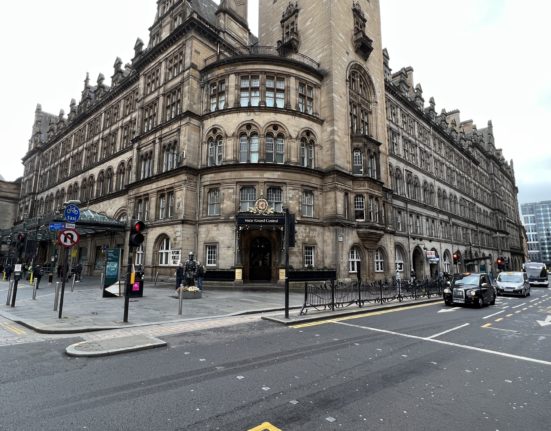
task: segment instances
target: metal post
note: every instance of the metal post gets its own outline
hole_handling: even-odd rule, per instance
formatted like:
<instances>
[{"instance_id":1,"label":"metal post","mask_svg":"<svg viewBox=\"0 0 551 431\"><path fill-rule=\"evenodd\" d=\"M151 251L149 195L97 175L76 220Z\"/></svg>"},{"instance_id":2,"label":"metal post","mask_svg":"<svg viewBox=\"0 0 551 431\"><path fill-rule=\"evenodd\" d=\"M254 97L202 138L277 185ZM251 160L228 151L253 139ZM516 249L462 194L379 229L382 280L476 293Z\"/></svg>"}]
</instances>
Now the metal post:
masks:
<instances>
[{"instance_id":1,"label":"metal post","mask_svg":"<svg viewBox=\"0 0 551 431\"><path fill-rule=\"evenodd\" d=\"M59 292L60 283L58 280L56 283L54 299L54 307L53 311L57 311L58 310Z\"/></svg>"},{"instance_id":2,"label":"metal post","mask_svg":"<svg viewBox=\"0 0 551 431\"><path fill-rule=\"evenodd\" d=\"M8 291L6 303L7 306L10 305L11 296L13 288L13 280L10 280L9 282L9 286Z\"/></svg>"},{"instance_id":3,"label":"metal post","mask_svg":"<svg viewBox=\"0 0 551 431\"><path fill-rule=\"evenodd\" d=\"M33 288L32 299L35 300L36 300L36 291L38 287L38 279L35 279L35 283L33 284Z\"/></svg>"},{"instance_id":4,"label":"metal post","mask_svg":"<svg viewBox=\"0 0 551 431\"><path fill-rule=\"evenodd\" d=\"M285 318L288 319L289 317L289 209L285 207L284 211L285 215L284 234L285 259Z\"/></svg>"},{"instance_id":5,"label":"metal post","mask_svg":"<svg viewBox=\"0 0 551 431\"><path fill-rule=\"evenodd\" d=\"M160 272L156 271L154 282L154 287L156 287L157 281L158 279L159 273Z\"/></svg>"},{"instance_id":6,"label":"metal post","mask_svg":"<svg viewBox=\"0 0 551 431\"><path fill-rule=\"evenodd\" d=\"M100 282L100 289L103 289L104 283L104 272L101 273Z\"/></svg>"},{"instance_id":7,"label":"metal post","mask_svg":"<svg viewBox=\"0 0 551 431\"><path fill-rule=\"evenodd\" d=\"M179 292L179 302L178 315L182 315L183 301L183 289L181 285L178 290Z\"/></svg>"},{"instance_id":8,"label":"metal post","mask_svg":"<svg viewBox=\"0 0 551 431\"><path fill-rule=\"evenodd\" d=\"M71 292L74 292L74 289L76 277L76 273L74 273L73 276L71 288Z\"/></svg>"},{"instance_id":9,"label":"metal post","mask_svg":"<svg viewBox=\"0 0 551 431\"><path fill-rule=\"evenodd\" d=\"M335 311L335 280L330 280L331 284L331 310L334 311Z\"/></svg>"},{"instance_id":10,"label":"metal post","mask_svg":"<svg viewBox=\"0 0 551 431\"><path fill-rule=\"evenodd\" d=\"M11 306L12 308L15 307L16 298L17 294L17 290L18 282L19 281L17 276L15 276L14 279L12 292L11 301Z\"/></svg>"},{"instance_id":11,"label":"metal post","mask_svg":"<svg viewBox=\"0 0 551 431\"><path fill-rule=\"evenodd\" d=\"M128 315L130 287L130 280L132 268L132 250L130 246L128 252L127 267L126 282L125 289L124 312L123 318L123 322L128 323Z\"/></svg>"},{"instance_id":12,"label":"metal post","mask_svg":"<svg viewBox=\"0 0 551 431\"><path fill-rule=\"evenodd\" d=\"M69 249L67 248L64 253L64 259L62 269L62 277L61 292L59 305L59 309L58 318L61 319L62 317L63 304L66 279L67 275L66 270L68 266L68 257Z\"/></svg>"}]
</instances>

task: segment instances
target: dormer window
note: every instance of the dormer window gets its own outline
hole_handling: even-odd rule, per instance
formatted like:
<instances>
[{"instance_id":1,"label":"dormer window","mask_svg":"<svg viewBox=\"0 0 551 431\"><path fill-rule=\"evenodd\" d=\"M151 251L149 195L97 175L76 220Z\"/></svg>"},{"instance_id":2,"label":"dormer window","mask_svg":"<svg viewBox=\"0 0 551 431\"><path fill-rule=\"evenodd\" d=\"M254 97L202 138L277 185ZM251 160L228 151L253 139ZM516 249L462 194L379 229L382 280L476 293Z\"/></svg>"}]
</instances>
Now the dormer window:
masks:
<instances>
[{"instance_id":1,"label":"dormer window","mask_svg":"<svg viewBox=\"0 0 551 431\"><path fill-rule=\"evenodd\" d=\"M298 6L298 2L293 3L291 1L282 15L281 23L282 31L282 40L278 41L278 52L283 56L289 53L297 53L300 42L298 28L298 14L299 10Z\"/></svg>"}]
</instances>

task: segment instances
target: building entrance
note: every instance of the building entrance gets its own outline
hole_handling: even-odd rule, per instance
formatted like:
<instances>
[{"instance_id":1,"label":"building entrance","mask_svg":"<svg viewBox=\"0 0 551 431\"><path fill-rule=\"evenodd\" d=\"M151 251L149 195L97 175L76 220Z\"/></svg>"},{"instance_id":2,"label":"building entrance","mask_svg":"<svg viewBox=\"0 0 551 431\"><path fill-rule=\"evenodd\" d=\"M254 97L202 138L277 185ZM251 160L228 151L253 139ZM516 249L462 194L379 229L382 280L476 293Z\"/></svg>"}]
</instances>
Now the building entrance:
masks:
<instances>
[{"instance_id":1,"label":"building entrance","mask_svg":"<svg viewBox=\"0 0 551 431\"><path fill-rule=\"evenodd\" d=\"M272 246L270 240L264 237L258 237L252 240L249 255L249 279L252 281L270 281L272 276Z\"/></svg>"}]
</instances>

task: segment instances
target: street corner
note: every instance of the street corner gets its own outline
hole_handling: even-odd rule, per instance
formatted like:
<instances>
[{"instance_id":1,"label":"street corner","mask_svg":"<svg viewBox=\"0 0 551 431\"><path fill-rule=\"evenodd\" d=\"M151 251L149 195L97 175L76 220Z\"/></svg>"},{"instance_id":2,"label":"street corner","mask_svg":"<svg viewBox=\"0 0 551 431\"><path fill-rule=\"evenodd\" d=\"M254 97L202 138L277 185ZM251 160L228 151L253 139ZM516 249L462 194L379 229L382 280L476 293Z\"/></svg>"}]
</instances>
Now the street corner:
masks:
<instances>
[{"instance_id":1,"label":"street corner","mask_svg":"<svg viewBox=\"0 0 551 431\"><path fill-rule=\"evenodd\" d=\"M79 357L93 357L114 355L122 353L130 352L167 346L167 342L155 337L144 335L133 335L131 336L119 337L101 340L85 341L70 345L64 350L68 356Z\"/></svg>"}]
</instances>

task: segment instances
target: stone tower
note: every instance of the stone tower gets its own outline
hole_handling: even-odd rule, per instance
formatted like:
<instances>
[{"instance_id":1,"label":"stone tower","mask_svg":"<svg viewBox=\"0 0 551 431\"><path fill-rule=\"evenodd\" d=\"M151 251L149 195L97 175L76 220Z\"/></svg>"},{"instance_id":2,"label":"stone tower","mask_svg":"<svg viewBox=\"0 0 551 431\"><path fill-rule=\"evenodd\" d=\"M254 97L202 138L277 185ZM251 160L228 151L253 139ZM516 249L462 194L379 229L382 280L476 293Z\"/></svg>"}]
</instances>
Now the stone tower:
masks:
<instances>
[{"instance_id":1,"label":"stone tower","mask_svg":"<svg viewBox=\"0 0 551 431\"><path fill-rule=\"evenodd\" d=\"M369 135L371 140L376 142L379 152L379 177L388 187L387 172L387 159L384 73L379 0L295 0L260 0L259 21L259 45L282 46L288 51L307 55L320 64L320 68L326 72L322 90L322 103L320 115L325 121L323 141L331 144L325 147L327 167L351 171L352 154L355 138L350 134L351 122L349 92L351 71L355 69L362 72L368 87L367 92L369 99Z\"/></svg>"}]
</instances>

